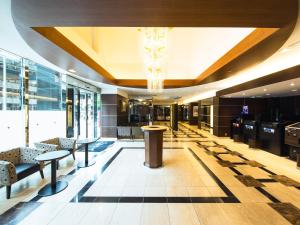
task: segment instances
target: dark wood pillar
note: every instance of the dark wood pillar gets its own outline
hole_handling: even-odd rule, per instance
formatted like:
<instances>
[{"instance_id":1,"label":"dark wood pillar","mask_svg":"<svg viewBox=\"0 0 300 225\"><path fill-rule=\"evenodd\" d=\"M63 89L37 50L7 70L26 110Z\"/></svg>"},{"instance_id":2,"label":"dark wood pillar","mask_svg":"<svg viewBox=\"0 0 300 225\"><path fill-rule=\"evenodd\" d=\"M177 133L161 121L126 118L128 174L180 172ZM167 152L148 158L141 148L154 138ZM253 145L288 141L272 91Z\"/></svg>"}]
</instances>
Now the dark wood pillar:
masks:
<instances>
[{"instance_id":1,"label":"dark wood pillar","mask_svg":"<svg viewBox=\"0 0 300 225\"><path fill-rule=\"evenodd\" d=\"M198 129L201 129L201 118L202 120L201 115L202 115L201 108L201 101L198 101Z\"/></svg>"},{"instance_id":2,"label":"dark wood pillar","mask_svg":"<svg viewBox=\"0 0 300 225\"><path fill-rule=\"evenodd\" d=\"M102 94L101 97L102 106L101 111L101 136L104 137L117 137L117 95L115 94Z\"/></svg>"},{"instance_id":3,"label":"dark wood pillar","mask_svg":"<svg viewBox=\"0 0 300 225\"><path fill-rule=\"evenodd\" d=\"M178 104L172 104L171 107L171 126L172 130L173 130L177 131L178 129Z\"/></svg>"}]
</instances>

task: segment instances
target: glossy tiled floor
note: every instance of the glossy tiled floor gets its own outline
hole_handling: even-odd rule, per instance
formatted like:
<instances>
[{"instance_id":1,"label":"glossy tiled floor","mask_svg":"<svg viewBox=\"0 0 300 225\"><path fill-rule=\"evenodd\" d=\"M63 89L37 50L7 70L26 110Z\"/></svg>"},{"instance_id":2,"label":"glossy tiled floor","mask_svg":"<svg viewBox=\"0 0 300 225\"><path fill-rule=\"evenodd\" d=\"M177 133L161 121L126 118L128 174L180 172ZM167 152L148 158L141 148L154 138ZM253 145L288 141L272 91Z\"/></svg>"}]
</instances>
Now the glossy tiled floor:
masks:
<instances>
[{"instance_id":1,"label":"glossy tiled floor","mask_svg":"<svg viewBox=\"0 0 300 225\"><path fill-rule=\"evenodd\" d=\"M150 169L143 166L144 152L142 141L119 141L105 151L95 155L97 163L92 167L75 170L75 164L70 156L60 164L58 175L69 182L69 186L62 192L51 197L41 198L37 196L38 190L49 181L50 173L50 168L46 168L45 174L48 179L41 180L39 174L35 174L13 186L12 199L6 201L4 188L0 189L0 224L55 224L64 225L89 224L152 225L156 224L169 225L198 224L211 225L220 224L253 225L300 224L300 172L296 168L296 163L287 159L279 157L258 149L250 149L244 144L233 143L229 138L216 138L205 131L199 130L192 126L182 124L178 132L164 132L164 167L157 169ZM83 157L82 153L76 153L79 159Z\"/></svg>"}]
</instances>

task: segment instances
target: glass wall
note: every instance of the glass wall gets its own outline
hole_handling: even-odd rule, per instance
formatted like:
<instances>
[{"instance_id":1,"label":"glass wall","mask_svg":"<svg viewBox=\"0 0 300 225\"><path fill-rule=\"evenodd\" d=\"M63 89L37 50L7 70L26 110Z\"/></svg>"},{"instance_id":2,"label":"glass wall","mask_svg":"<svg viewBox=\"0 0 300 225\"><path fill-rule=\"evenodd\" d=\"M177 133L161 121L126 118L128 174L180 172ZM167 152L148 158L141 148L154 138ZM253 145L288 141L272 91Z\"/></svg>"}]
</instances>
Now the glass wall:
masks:
<instances>
[{"instance_id":1,"label":"glass wall","mask_svg":"<svg viewBox=\"0 0 300 225\"><path fill-rule=\"evenodd\" d=\"M62 137L66 136L66 123L65 102L66 96L65 98L66 87L65 83L63 83L61 78L61 74L55 71L48 68L42 66L31 61L26 60L25 64L28 69L29 75L29 122L29 146L36 142L45 140L51 138L58 137Z\"/></svg>"},{"instance_id":2,"label":"glass wall","mask_svg":"<svg viewBox=\"0 0 300 225\"><path fill-rule=\"evenodd\" d=\"M30 145L31 146L36 142L41 141L55 137L65 137L67 132L66 93L66 75L53 70L31 61L7 52L0 49L0 132L1 138L0 151L16 147ZM77 118L78 123L74 123L74 133L73 137L77 138L79 133L84 137L92 137L99 136L100 132L100 123L97 123L97 119L100 112L100 99L100 92L96 87L91 87L92 91L86 91L74 86L74 104L79 107L74 107L74 117Z\"/></svg>"},{"instance_id":3,"label":"glass wall","mask_svg":"<svg viewBox=\"0 0 300 225\"><path fill-rule=\"evenodd\" d=\"M0 53L0 116L0 131L1 139L0 150L11 148L21 145L25 145L25 120L23 106L22 102L23 98L23 87L22 64L22 58L16 56L12 54L6 54Z\"/></svg>"}]
</instances>

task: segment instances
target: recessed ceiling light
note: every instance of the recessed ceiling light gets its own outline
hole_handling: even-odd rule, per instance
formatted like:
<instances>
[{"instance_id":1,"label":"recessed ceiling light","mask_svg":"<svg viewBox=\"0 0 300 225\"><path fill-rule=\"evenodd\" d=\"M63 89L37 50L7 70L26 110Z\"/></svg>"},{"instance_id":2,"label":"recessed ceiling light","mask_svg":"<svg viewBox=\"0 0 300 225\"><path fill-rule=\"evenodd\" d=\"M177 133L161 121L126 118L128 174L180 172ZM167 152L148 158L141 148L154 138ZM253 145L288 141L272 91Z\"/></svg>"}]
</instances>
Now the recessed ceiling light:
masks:
<instances>
[{"instance_id":1,"label":"recessed ceiling light","mask_svg":"<svg viewBox=\"0 0 300 225\"><path fill-rule=\"evenodd\" d=\"M296 84L292 83L291 82L290 86L294 86Z\"/></svg>"},{"instance_id":2,"label":"recessed ceiling light","mask_svg":"<svg viewBox=\"0 0 300 225\"><path fill-rule=\"evenodd\" d=\"M284 48L280 50L280 53L285 53L291 50L290 48Z\"/></svg>"},{"instance_id":3,"label":"recessed ceiling light","mask_svg":"<svg viewBox=\"0 0 300 225\"><path fill-rule=\"evenodd\" d=\"M272 94L268 93L266 95L268 96Z\"/></svg>"},{"instance_id":4,"label":"recessed ceiling light","mask_svg":"<svg viewBox=\"0 0 300 225\"><path fill-rule=\"evenodd\" d=\"M245 93L244 93L241 95L245 96Z\"/></svg>"},{"instance_id":5,"label":"recessed ceiling light","mask_svg":"<svg viewBox=\"0 0 300 225\"><path fill-rule=\"evenodd\" d=\"M263 89L264 92L268 90L267 89Z\"/></svg>"},{"instance_id":6,"label":"recessed ceiling light","mask_svg":"<svg viewBox=\"0 0 300 225\"><path fill-rule=\"evenodd\" d=\"M297 92L299 90L297 89L294 89L290 91L294 92Z\"/></svg>"},{"instance_id":7,"label":"recessed ceiling light","mask_svg":"<svg viewBox=\"0 0 300 225\"><path fill-rule=\"evenodd\" d=\"M67 70L72 73L76 73L76 70L72 69Z\"/></svg>"},{"instance_id":8,"label":"recessed ceiling light","mask_svg":"<svg viewBox=\"0 0 300 225\"><path fill-rule=\"evenodd\" d=\"M300 47L300 41L296 41L298 42L295 42L289 45L288 48L290 49L296 47Z\"/></svg>"}]
</instances>

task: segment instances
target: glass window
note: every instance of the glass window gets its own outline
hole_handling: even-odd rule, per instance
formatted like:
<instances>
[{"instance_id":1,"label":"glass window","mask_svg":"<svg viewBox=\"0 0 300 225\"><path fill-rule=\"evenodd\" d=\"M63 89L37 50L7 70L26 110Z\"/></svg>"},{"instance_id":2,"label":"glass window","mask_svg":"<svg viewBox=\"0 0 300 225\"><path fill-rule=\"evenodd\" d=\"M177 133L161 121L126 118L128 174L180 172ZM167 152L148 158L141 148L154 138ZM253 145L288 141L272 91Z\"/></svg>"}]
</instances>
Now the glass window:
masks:
<instances>
[{"instance_id":1,"label":"glass window","mask_svg":"<svg viewBox=\"0 0 300 225\"><path fill-rule=\"evenodd\" d=\"M3 108L3 91L4 93L3 86L5 85L4 83L4 79L3 75L4 71L4 59L1 55L0 57L0 110L4 109Z\"/></svg>"},{"instance_id":2,"label":"glass window","mask_svg":"<svg viewBox=\"0 0 300 225\"><path fill-rule=\"evenodd\" d=\"M9 53L0 55L0 132L2 141L0 147L0 151L25 145L25 121L22 100L22 94L23 96L22 87L22 60L21 58Z\"/></svg>"},{"instance_id":3,"label":"glass window","mask_svg":"<svg viewBox=\"0 0 300 225\"><path fill-rule=\"evenodd\" d=\"M22 104L22 94L21 96L22 90L21 73L22 69L21 64L21 59L19 59L19 60L6 58L6 106L6 110L21 110Z\"/></svg>"},{"instance_id":4,"label":"glass window","mask_svg":"<svg viewBox=\"0 0 300 225\"><path fill-rule=\"evenodd\" d=\"M33 62L28 60L26 61L26 65L29 71L29 102L29 144L31 145L36 142L45 140L56 137L62 137L66 136L66 118L65 107L66 89L66 85L61 80L61 74L55 71Z\"/></svg>"},{"instance_id":5,"label":"glass window","mask_svg":"<svg viewBox=\"0 0 300 225\"><path fill-rule=\"evenodd\" d=\"M66 102L62 103L62 87L59 73L35 63L28 61L29 73L29 86L30 108L32 110L61 110L64 103L64 109L65 107L65 103ZM64 90L64 98L65 96L65 88Z\"/></svg>"}]
</instances>

